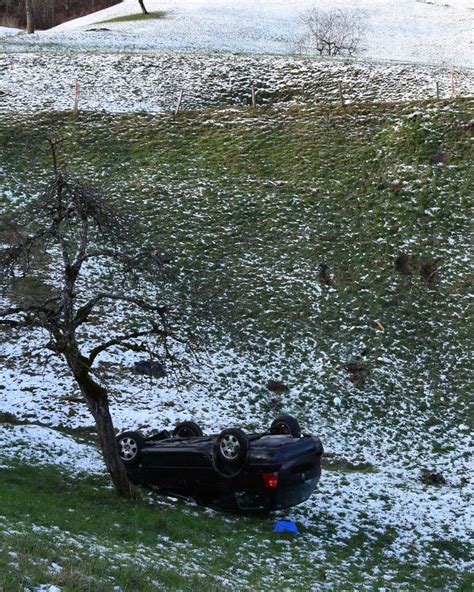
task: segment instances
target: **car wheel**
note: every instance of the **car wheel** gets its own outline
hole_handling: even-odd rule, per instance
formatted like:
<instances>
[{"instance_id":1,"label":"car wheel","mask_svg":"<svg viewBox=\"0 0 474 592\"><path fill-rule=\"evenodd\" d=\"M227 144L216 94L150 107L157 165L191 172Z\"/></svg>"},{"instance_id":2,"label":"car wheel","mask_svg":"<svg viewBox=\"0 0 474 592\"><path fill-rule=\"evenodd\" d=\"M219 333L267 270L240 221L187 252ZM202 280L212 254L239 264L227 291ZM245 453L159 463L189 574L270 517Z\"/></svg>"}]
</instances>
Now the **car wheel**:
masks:
<instances>
[{"instance_id":1,"label":"car wheel","mask_svg":"<svg viewBox=\"0 0 474 592\"><path fill-rule=\"evenodd\" d=\"M274 435L290 435L299 438L301 435L301 428L299 423L297 419L292 416L288 414L283 414L275 419L272 423L270 429L270 433Z\"/></svg>"},{"instance_id":2,"label":"car wheel","mask_svg":"<svg viewBox=\"0 0 474 592\"><path fill-rule=\"evenodd\" d=\"M175 428L173 432L173 436L178 437L184 438L197 437L204 436L203 431L200 426L196 423L192 421L183 421L185 422L178 423Z\"/></svg>"},{"instance_id":3,"label":"car wheel","mask_svg":"<svg viewBox=\"0 0 474 592\"><path fill-rule=\"evenodd\" d=\"M227 464L238 465L243 462L247 455L249 445L247 436L244 431L238 428L230 428L222 431L219 435L216 442L216 452L217 456L222 462Z\"/></svg>"},{"instance_id":4,"label":"car wheel","mask_svg":"<svg viewBox=\"0 0 474 592\"><path fill-rule=\"evenodd\" d=\"M129 431L121 433L116 439L121 460L126 464L130 465L136 463L139 459L141 455L141 451L145 442L145 438L140 432L134 431Z\"/></svg>"}]
</instances>

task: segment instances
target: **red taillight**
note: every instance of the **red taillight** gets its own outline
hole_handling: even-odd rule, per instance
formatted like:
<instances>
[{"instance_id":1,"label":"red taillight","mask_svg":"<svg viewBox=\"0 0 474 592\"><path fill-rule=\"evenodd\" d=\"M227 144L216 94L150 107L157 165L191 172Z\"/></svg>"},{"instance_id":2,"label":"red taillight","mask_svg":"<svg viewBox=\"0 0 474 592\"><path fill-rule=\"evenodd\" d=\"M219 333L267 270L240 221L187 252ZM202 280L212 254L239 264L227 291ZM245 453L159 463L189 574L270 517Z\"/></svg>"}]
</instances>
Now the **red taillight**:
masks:
<instances>
[{"instance_id":1,"label":"red taillight","mask_svg":"<svg viewBox=\"0 0 474 592\"><path fill-rule=\"evenodd\" d=\"M278 483L278 477L277 473L263 473L262 475L264 483L266 488L270 488L272 489L277 487Z\"/></svg>"}]
</instances>

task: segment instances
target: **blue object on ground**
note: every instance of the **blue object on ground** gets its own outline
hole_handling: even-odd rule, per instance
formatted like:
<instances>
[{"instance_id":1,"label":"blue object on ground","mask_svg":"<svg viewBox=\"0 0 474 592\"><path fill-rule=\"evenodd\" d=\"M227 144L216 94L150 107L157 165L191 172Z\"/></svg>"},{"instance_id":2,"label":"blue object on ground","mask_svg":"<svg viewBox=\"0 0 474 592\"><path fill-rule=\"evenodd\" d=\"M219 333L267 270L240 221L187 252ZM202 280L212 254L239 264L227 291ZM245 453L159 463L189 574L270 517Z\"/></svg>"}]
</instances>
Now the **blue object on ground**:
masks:
<instances>
[{"instance_id":1,"label":"blue object on ground","mask_svg":"<svg viewBox=\"0 0 474 592\"><path fill-rule=\"evenodd\" d=\"M294 533L298 533L298 528L296 524L294 522L290 521L281 520L275 522L273 531L277 533L287 532Z\"/></svg>"}]
</instances>

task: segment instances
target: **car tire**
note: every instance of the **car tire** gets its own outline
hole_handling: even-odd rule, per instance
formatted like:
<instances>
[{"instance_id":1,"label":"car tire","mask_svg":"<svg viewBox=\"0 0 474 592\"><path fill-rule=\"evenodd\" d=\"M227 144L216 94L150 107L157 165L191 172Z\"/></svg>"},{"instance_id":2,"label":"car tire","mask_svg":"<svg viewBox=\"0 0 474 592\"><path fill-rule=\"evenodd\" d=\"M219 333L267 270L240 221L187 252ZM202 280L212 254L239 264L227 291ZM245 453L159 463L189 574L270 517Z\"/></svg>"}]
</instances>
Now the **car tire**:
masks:
<instances>
[{"instance_id":1,"label":"car tire","mask_svg":"<svg viewBox=\"0 0 474 592\"><path fill-rule=\"evenodd\" d=\"M174 437L188 438L193 437L199 437L204 435L202 428L196 423L192 421L185 421L177 424L173 432Z\"/></svg>"},{"instance_id":2,"label":"car tire","mask_svg":"<svg viewBox=\"0 0 474 592\"><path fill-rule=\"evenodd\" d=\"M229 428L222 431L217 438L215 448L217 457L222 464L236 466L243 464L248 452L249 444L248 437L242 429L238 428Z\"/></svg>"},{"instance_id":3,"label":"car tire","mask_svg":"<svg viewBox=\"0 0 474 592\"><path fill-rule=\"evenodd\" d=\"M290 435L297 438L301 437L301 428L298 420L294 417L288 414L282 414L273 421L270 428L270 433L273 435Z\"/></svg>"},{"instance_id":4,"label":"car tire","mask_svg":"<svg viewBox=\"0 0 474 592\"><path fill-rule=\"evenodd\" d=\"M120 457L122 461L125 465L132 465L137 463L141 456L141 451L145 443L145 439L142 433L137 431L127 431L118 435L116 439Z\"/></svg>"}]
</instances>

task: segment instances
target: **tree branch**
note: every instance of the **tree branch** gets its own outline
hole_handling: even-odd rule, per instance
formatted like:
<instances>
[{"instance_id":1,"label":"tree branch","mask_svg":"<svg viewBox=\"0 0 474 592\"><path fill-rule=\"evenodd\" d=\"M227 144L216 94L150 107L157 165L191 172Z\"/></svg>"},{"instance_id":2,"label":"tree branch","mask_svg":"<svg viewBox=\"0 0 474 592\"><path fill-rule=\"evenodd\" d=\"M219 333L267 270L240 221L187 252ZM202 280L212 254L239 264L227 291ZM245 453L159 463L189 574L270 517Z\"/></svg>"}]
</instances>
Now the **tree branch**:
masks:
<instances>
[{"instance_id":1,"label":"tree branch","mask_svg":"<svg viewBox=\"0 0 474 592\"><path fill-rule=\"evenodd\" d=\"M166 332L160 329L155 324L150 329L132 332L124 335L118 336L92 349L89 354L88 359L89 367L93 364L98 355L109 348L115 346L119 346L136 351L149 351L145 347L138 344L129 343L129 340L152 335L160 335L165 338L168 336Z\"/></svg>"},{"instance_id":2,"label":"tree branch","mask_svg":"<svg viewBox=\"0 0 474 592\"><path fill-rule=\"evenodd\" d=\"M166 307L162 306L153 305L142 299L130 296L120 293L108 293L104 292L98 294L90 300L84 305L78 309L74 319L74 324L75 328L87 321L92 310L100 303L107 300L130 303L147 312L155 312L163 319L166 312Z\"/></svg>"},{"instance_id":3,"label":"tree branch","mask_svg":"<svg viewBox=\"0 0 474 592\"><path fill-rule=\"evenodd\" d=\"M79 248L73 264L72 265L73 270L76 276L78 275L81 269L82 264L86 257L87 248L88 244L89 228L87 217L83 216L81 218L81 235Z\"/></svg>"}]
</instances>

